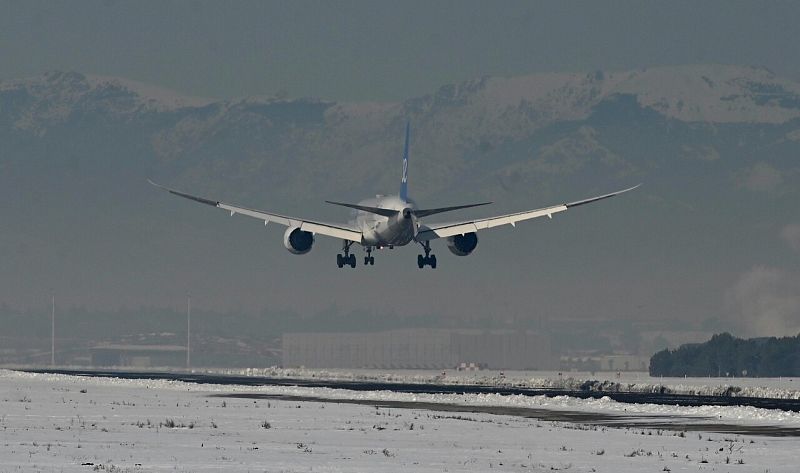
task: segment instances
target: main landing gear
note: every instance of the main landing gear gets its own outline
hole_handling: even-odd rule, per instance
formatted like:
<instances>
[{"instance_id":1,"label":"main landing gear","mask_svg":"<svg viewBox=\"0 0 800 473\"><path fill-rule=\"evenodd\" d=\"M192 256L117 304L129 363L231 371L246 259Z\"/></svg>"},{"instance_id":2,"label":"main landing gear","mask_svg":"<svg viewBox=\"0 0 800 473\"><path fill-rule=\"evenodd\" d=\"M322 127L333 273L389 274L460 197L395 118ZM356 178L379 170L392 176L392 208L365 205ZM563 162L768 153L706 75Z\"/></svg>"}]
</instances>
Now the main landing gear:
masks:
<instances>
[{"instance_id":1,"label":"main landing gear","mask_svg":"<svg viewBox=\"0 0 800 473\"><path fill-rule=\"evenodd\" d=\"M367 254L364 258L364 264L367 265L374 265L375 261L374 255L373 257L372 255L372 251L373 251L372 247L366 247L366 250Z\"/></svg>"},{"instance_id":2,"label":"main landing gear","mask_svg":"<svg viewBox=\"0 0 800 473\"><path fill-rule=\"evenodd\" d=\"M350 253L350 248L354 242L345 240L343 244L343 250L344 254L337 254L337 267L341 268L346 265L348 265L352 268L356 268L356 259L355 255Z\"/></svg>"},{"instance_id":3,"label":"main landing gear","mask_svg":"<svg viewBox=\"0 0 800 473\"><path fill-rule=\"evenodd\" d=\"M425 241L424 243L420 243L423 247L425 255L419 255L417 260L419 269L421 269L428 265L434 270L437 266L437 261L435 255L430 254L431 250L429 241Z\"/></svg>"}]
</instances>

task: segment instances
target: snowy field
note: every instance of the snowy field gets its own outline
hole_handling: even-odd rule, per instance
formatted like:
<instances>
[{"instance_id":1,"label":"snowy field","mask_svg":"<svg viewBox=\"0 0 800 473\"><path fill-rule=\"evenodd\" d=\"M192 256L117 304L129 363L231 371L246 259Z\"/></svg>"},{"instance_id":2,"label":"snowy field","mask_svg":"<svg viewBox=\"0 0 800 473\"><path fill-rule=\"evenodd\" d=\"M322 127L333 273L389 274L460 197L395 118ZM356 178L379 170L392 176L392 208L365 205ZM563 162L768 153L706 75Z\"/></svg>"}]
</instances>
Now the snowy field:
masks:
<instances>
[{"instance_id":1,"label":"snowy field","mask_svg":"<svg viewBox=\"0 0 800 473\"><path fill-rule=\"evenodd\" d=\"M692 408L622 404L607 400L481 395L417 395L382 392L357 392L316 388L222 386L163 381L90 378L0 371L0 472L25 471L333 471L340 472L451 471L561 471L600 472L679 471L796 472L800 438L740 435L646 428L652 417L692 419L698 424L720 422L748 425L800 426L799 414L748 408ZM471 406L486 405L618 414L641 419L642 427L613 428L596 425L545 421L522 417L468 412ZM324 398L320 401L248 399L227 396L254 394ZM341 403L345 401L405 401L411 408L391 408ZM414 408L416 402L464 406L464 412Z\"/></svg>"}]
</instances>

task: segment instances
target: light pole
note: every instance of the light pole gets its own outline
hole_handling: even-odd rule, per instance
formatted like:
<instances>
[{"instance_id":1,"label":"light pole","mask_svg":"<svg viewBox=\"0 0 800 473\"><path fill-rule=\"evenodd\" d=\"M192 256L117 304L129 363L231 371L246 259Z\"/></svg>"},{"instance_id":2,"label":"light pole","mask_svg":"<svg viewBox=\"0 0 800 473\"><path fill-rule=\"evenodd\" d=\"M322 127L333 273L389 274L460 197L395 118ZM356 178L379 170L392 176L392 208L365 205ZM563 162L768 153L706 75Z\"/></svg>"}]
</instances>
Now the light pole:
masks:
<instances>
[{"instance_id":1,"label":"light pole","mask_svg":"<svg viewBox=\"0 0 800 473\"><path fill-rule=\"evenodd\" d=\"M191 338L191 299L190 295L187 295L187 330L186 353L186 368L189 369L190 367L190 360Z\"/></svg>"},{"instance_id":2,"label":"light pole","mask_svg":"<svg viewBox=\"0 0 800 473\"><path fill-rule=\"evenodd\" d=\"M51 323L51 366L55 366L55 299L54 294L51 294L52 300Z\"/></svg>"}]
</instances>

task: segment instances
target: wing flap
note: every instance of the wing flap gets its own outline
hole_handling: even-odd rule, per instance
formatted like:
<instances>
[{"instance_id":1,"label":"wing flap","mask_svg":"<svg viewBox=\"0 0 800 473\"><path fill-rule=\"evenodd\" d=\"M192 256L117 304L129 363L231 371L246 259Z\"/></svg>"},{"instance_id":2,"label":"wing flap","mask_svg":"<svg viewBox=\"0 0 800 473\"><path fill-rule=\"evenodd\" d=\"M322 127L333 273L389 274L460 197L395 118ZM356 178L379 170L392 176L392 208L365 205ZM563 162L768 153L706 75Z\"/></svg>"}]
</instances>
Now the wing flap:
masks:
<instances>
[{"instance_id":1,"label":"wing flap","mask_svg":"<svg viewBox=\"0 0 800 473\"><path fill-rule=\"evenodd\" d=\"M422 241L448 237L482 230L504 225L513 225L518 222L553 214L567 210L566 205L559 205L550 207L529 211L505 215L472 221L433 225L424 227L417 235L417 239Z\"/></svg>"},{"instance_id":2,"label":"wing flap","mask_svg":"<svg viewBox=\"0 0 800 473\"><path fill-rule=\"evenodd\" d=\"M418 232L416 239L420 241L424 241L453 236L504 225L514 225L518 222L545 216L550 217L554 214L565 211L570 208L606 199L638 188L641 184L618 191L570 203L499 216L476 220L432 225L423 225Z\"/></svg>"},{"instance_id":3,"label":"wing flap","mask_svg":"<svg viewBox=\"0 0 800 473\"><path fill-rule=\"evenodd\" d=\"M220 202L217 206L232 213L230 215L239 214L262 220L266 222L274 222L286 226L295 226L299 227L303 222L303 219L294 219L282 215L260 211L245 208L231 205Z\"/></svg>"},{"instance_id":4,"label":"wing flap","mask_svg":"<svg viewBox=\"0 0 800 473\"><path fill-rule=\"evenodd\" d=\"M239 214L258 219L264 221L265 224L272 222L285 226L296 227L300 228L301 230L356 242L361 243L362 239L362 235L360 231L345 225L320 222L302 219L264 211L254 210L196 196L171 189L148 180L153 185L163 189L175 195L204 204L220 208L229 211L232 215Z\"/></svg>"},{"instance_id":5,"label":"wing flap","mask_svg":"<svg viewBox=\"0 0 800 473\"><path fill-rule=\"evenodd\" d=\"M361 244L362 238L362 233L357 231L327 224L315 222L304 221L300 226L301 230L305 231L309 231L316 234L321 234L333 237L356 242Z\"/></svg>"}]
</instances>

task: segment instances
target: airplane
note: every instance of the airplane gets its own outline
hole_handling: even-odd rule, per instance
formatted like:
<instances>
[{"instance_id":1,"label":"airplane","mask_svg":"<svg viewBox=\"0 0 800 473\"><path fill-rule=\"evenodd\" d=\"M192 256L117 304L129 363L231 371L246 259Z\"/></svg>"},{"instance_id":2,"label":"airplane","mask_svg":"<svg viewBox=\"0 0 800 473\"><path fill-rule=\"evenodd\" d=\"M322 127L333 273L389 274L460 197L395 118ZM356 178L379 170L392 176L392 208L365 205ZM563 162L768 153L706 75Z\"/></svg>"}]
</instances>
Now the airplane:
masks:
<instances>
[{"instance_id":1,"label":"airplane","mask_svg":"<svg viewBox=\"0 0 800 473\"><path fill-rule=\"evenodd\" d=\"M418 243L425 254L418 254L417 265L421 270L427 266L434 270L437 266L437 258L431 251L431 241L444 238L450 251L457 256L468 256L476 249L478 242L477 231L505 225L515 226L518 222L545 216L551 218L555 214L576 207L606 199L638 188L641 184L614 192L569 203L480 219L464 220L449 223L425 224L420 219L437 214L487 205L492 202L486 202L437 208L420 209L408 194L408 166L410 126L407 122L405 130L405 141L403 152L401 185L398 195L380 196L362 201L357 204L331 201L327 203L356 210L355 218L346 224L328 223L242 207L193 195L163 186L148 179L151 184L172 194L204 204L229 211L231 216L238 214L262 220L265 226L271 221L287 227L283 239L284 246L290 253L298 255L306 254L312 249L316 234L342 239L342 253L337 254L337 267L356 267L356 255L350 252L353 245L358 244L365 249L364 265L375 265L373 250Z\"/></svg>"}]
</instances>

